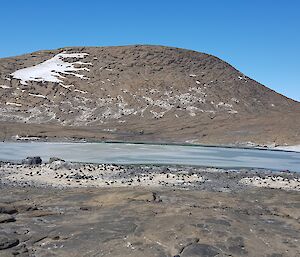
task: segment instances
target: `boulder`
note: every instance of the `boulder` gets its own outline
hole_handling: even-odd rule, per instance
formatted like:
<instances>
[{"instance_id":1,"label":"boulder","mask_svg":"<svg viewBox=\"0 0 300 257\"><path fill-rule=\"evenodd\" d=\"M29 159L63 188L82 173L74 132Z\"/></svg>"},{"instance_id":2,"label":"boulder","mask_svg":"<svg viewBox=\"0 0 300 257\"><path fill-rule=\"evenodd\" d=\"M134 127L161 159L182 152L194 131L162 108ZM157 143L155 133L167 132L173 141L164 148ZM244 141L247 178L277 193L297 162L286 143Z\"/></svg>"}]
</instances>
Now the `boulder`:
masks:
<instances>
[{"instance_id":1,"label":"boulder","mask_svg":"<svg viewBox=\"0 0 300 257\"><path fill-rule=\"evenodd\" d=\"M69 164L64 161L60 160L55 160L48 164L49 168L53 169L54 170L62 169L63 168L67 168L68 165Z\"/></svg>"},{"instance_id":2,"label":"boulder","mask_svg":"<svg viewBox=\"0 0 300 257\"><path fill-rule=\"evenodd\" d=\"M0 250L2 250L6 249L11 248L18 245L19 244L19 240L18 239L8 235L4 233L1 233L0 236Z\"/></svg>"},{"instance_id":3,"label":"boulder","mask_svg":"<svg viewBox=\"0 0 300 257\"><path fill-rule=\"evenodd\" d=\"M69 169L67 170L73 169L80 168L80 164L76 163L72 163L62 160L55 160L48 164L48 167L54 170L65 169Z\"/></svg>"},{"instance_id":4,"label":"boulder","mask_svg":"<svg viewBox=\"0 0 300 257\"><path fill-rule=\"evenodd\" d=\"M14 214L18 212L19 211L15 208L11 206L5 205L0 204L0 214Z\"/></svg>"},{"instance_id":5,"label":"boulder","mask_svg":"<svg viewBox=\"0 0 300 257\"><path fill-rule=\"evenodd\" d=\"M0 224L3 223L15 222L16 221L14 217L8 214L0 214Z\"/></svg>"},{"instance_id":6,"label":"boulder","mask_svg":"<svg viewBox=\"0 0 300 257\"><path fill-rule=\"evenodd\" d=\"M49 164L57 161L64 162L66 162L64 160L57 157L50 157L49 160L48 164L49 162Z\"/></svg>"},{"instance_id":7,"label":"boulder","mask_svg":"<svg viewBox=\"0 0 300 257\"><path fill-rule=\"evenodd\" d=\"M26 159L22 160L22 164L33 165L38 165L42 163L42 161L41 157L37 156L33 157L27 157Z\"/></svg>"},{"instance_id":8,"label":"boulder","mask_svg":"<svg viewBox=\"0 0 300 257\"><path fill-rule=\"evenodd\" d=\"M190 245L185 248L180 256L183 257L200 257L198 256L205 257L213 257L219 255L219 250L213 246L205 244L200 244L196 243Z\"/></svg>"}]
</instances>

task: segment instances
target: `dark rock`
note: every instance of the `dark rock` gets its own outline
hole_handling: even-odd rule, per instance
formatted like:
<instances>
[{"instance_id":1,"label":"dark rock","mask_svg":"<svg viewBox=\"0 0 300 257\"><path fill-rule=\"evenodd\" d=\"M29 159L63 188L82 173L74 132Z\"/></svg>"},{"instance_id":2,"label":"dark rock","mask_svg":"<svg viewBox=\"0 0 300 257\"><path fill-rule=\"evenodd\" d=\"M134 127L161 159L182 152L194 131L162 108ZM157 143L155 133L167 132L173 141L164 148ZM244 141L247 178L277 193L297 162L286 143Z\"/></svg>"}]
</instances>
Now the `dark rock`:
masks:
<instances>
[{"instance_id":1,"label":"dark rock","mask_svg":"<svg viewBox=\"0 0 300 257\"><path fill-rule=\"evenodd\" d=\"M238 254L246 254L247 252L245 248L244 239L241 237L229 237L227 241L229 245L228 249L233 253Z\"/></svg>"},{"instance_id":2,"label":"dark rock","mask_svg":"<svg viewBox=\"0 0 300 257\"><path fill-rule=\"evenodd\" d=\"M159 195L155 192L152 192L152 199L153 197L152 201L158 203L162 202L162 200L161 200Z\"/></svg>"},{"instance_id":3,"label":"dark rock","mask_svg":"<svg viewBox=\"0 0 300 257\"><path fill-rule=\"evenodd\" d=\"M65 169L76 169L80 168L80 164L67 162L63 160L53 160L52 162L48 164L50 168L54 170Z\"/></svg>"},{"instance_id":4,"label":"dark rock","mask_svg":"<svg viewBox=\"0 0 300 257\"><path fill-rule=\"evenodd\" d=\"M22 160L22 164L33 165L38 165L42 163L42 161L41 157L37 156L35 157L27 157L26 159Z\"/></svg>"},{"instance_id":5,"label":"dark rock","mask_svg":"<svg viewBox=\"0 0 300 257\"><path fill-rule=\"evenodd\" d=\"M185 239L180 241L176 247L175 245L176 251L177 249L179 253L182 253L184 249L188 246L192 244L195 244L199 242L199 239L197 238L185 238Z\"/></svg>"},{"instance_id":6,"label":"dark rock","mask_svg":"<svg viewBox=\"0 0 300 257\"><path fill-rule=\"evenodd\" d=\"M47 163L51 163L57 161L65 162L66 161L57 157L50 157L49 160L50 161Z\"/></svg>"},{"instance_id":7,"label":"dark rock","mask_svg":"<svg viewBox=\"0 0 300 257\"><path fill-rule=\"evenodd\" d=\"M31 206L27 208L26 207L26 211L34 211L39 209L35 206Z\"/></svg>"},{"instance_id":8,"label":"dark rock","mask_svg":"<svg viewBox=\"0 0 300 257\"><path fill-rule=\"evenodd\" d=\"M18 212L17 209L16 209L13 207L2 205L0 205L0 213L9 214L14 214Z\"/></svg>"},{"instance_id":9,"label":"dark rock","mask_svg":"<svg viewBox=\"0 0 300 257\"><path fill-rule=\"evenodd\" d=\"M185 248L180 256L183 257L197 257L201 256L202 257L213 257L219 254L219 250L216 248L210 245L204 244L200 244L196 243L198 244L192 244L188 246Z\"/></svg>"},{"instance_id":10,"label":"dark rock","mask_svg":"<svg viewBox=\"0 0 300 257\"><path fill-rule=\"evenodd\" d=\"M14 217L8 214L0 214L0 223L5 223L14 222L16 221Z\"/></svg>"},{"instance_id":11,"label":"dark rock","mask_svg":"<svg viewBox=\"0 0 300 257\"><path fill-rule=\"evenodd\" d=\"M2 250L6 249L11 248L18 245L19 244L19 240L16 238L10 236L6 234L0 234L0 250Z\"/></svg>"},{"instance_id":12,"label":"dark rock","mask_svg":"<svg viewBox=\"0 0 300 257\"><path fill-rule=\"evenodd\" d=\"M219 225L227 226L231 226L230 222L227 221L222 219L206 219L205 221L208 223Z\"/></svg>"},{"instance_id":13,"label":"dark rock","mask_svg":"<svg viewBox=\"0 0 300 257\"><path fill-rule=\"evenodd\" d=\"M24 245L20 245L19 243L19 245L15 247L13 252L12 253L13 255L21 257L27 257L31 256L29 254L29 252L26 246Z\"/></svg>"}]
</instances>

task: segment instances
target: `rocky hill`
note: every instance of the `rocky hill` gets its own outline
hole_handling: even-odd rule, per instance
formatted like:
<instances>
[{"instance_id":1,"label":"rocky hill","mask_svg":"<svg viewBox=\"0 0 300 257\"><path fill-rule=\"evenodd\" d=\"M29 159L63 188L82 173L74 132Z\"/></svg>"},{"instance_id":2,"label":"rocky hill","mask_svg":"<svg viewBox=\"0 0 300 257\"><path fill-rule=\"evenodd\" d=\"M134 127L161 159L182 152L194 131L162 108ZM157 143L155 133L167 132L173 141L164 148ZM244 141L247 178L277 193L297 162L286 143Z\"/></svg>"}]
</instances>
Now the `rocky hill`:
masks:
<instances>
[{"instance_id":1,"label":"rocky hill","mask_svg":"<svg viewBox=\"0 0 300 257\"><path fill-rule=\"evenodd\" d=\"M260 144L300 144L300 103L285 97L260 84L243 74L227 63L211 55L182 49L158 46L138 46L104 47L80 47L64 48L48 51L41 51L16 57L0 59L0 136L2 140L9 140L15 137L33 136L53 138L83 138L91 140L111 140L173 142L188 142L210 144L243 144L249 142Z\"/></svg>"}]
</instances>

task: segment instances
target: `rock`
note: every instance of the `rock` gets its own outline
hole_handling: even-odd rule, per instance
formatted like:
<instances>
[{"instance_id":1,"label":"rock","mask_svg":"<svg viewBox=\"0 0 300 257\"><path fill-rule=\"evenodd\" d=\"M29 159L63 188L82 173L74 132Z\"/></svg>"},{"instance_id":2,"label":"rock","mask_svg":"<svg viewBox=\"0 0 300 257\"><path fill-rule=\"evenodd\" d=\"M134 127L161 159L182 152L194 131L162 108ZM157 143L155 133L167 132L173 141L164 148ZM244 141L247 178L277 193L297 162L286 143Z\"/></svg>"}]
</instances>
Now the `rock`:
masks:
<instances>
[{"instance_id":1,"label":"rock","mask_svg":"<svg viewBox=\"0 0 300 257\"><path fill-rule=\"evenodd\" d=\"M19 244L19 240L16 238L10 236L4 233L0 234L0 250L2 250L6 249L11 248L18 245Z\"/></svg>"},{"instance_id":2,"label":"rock","mask_svg":"<svg viewBox=\"0 0 300 257\"><path fill-rule=\"evenodd\" d=\"M80 168L80 164L67 162L63 160L55 160L48 164L48 167L54 170L63 169L61 168L68 169L76 169Z\"/></svg>"},{"instance_id":3,"label":"rock","mask_svg":"<svg viewBox=\"0 0 300 257\"><path fill-rule=\"evenodd\" d=\"M50 159L49 162L49 168L57 170L55 169L59 169L65 166L66 165L65 161L59 160L54 160L50 162Z\"/></svg>"},{"instance_id":4,"label":"rock","mask_svg":"<svg viewBox=\"0 0 300 257\"><path fill-rule=\"evenodd\" d=\"M63 168L69 168L70 164L66 162L63 160L55 160L50 163L49 164L49 168L56 170Z\"/></svg>"},{"instance_id":5,"label":"rock","mask_svg":"<svg viewBox=\"0 0 300 257\"><path fill-rule=\"evenodd\" d=\"M192 244L188 246L185 248L180 256L183 257L200 257L198 256L205 257L213 257L218 255L219 253L218 249L210 245L204 244L200 244L196 243L198 244Z\"/></svg>"},{"instance_id":6,"label":"rock","mask_svg":"<svg viewBox=\"0 0 300 257\"><path fill-rule=\"evenodd\" d=\"M19 244L19 245L15 247L13 252L11 253L14 255L16 255L22 257L27 257L31 256L29 254L29 252L26 246L21 244Z\"/></svg>"},{"instance_id":7,"label":"rock","mask_svg":"<svg viewBox=\"0 0 300 257\"><path fill-rule=\"evenodd\" d=\"M184 249L188 246L192 244L195 244L199 242L199 239L197 238L186 238L182 240L178 243L179 244L175 246L176 250L178 250L179 253L182 253Z\"/></svg>"},{"instance_id":8,"label":"rock","mask_svg":"<svg viewBox=\"0 0 300 257\"><path fill-rule=\"evenodd\" d=\"M14 214L18 212L16 208L8 206L2 205L0 205L0 215L1 213L8 214Z\"/></svg>"},{"instance_id":9,"label":"rock","mask_svg":"<svg viewBox=\"0 0 300 257\"><path fill-rule=\"evenodd\" d=\"M205 221L208 223L219 225L227 226L231 226L231 223L228 221L221 219L214 219L210 218L212 219L206 219Z\"/></svg>"},{"instance_id":10,"label":"rock","mask_svg":"<svg viewBox=\"0 0 300 257\"><path fill-rule=\"evenodd\" d=\"M33 165L38 165L42 163L42 161L41 157L37 156L35 157L27 157L26 159L22 160L22 164Z\"/></svg>"},{"instance_id":11,"label":"rock","mask_svg":"<svg viewBox=\"0 0 300 257\"><path fill-rule=\"evenodd\" d=\"M0 224L3 223L15 222L16 221L14 217L8 214L0 214Z\"/></svg>"},{"instance_id":12,"label":"rock","mask_svg":"<svg viewBox=\"0 0 300 257\"><path fill-rule=\"evenodd\" d=\"M162 202L162 200L161 200L159 195L155 192L152 192L152 199L153 197L152 201L158 203Z\"/></svg>"},{"instance_id":13,"label":"rock","mask_svg":"<svg viewBox=\"0 0 300 257\"><path fill-rule=\"evenodd\" d=\"M231 237L227 239L227 242L229 245L228 249L233 253L238 254L247 254L247 250L245 248L244 238L243 238L239 236L237 237Z\"/></svg>"},{"instance_id":14,"label":"rock","mask_svg":"<svg viewBox=\"0 0 300 257\"><path fill-rule=\"evenodd\" d=\"M57 157L51 157L50 156L49 161L48 163L52 163L57 161L64 162L66 161Z\"/></svg>"},{"instance_id":15,"label":"rock","mask_svg":"<svg viewBox=\"0 0 300 257\"><path fill-rule=\"evenodd\" d=\"M282 254L274 253L270 255L267 255L267 257L283 257L283 255Z\"/></svg>"}]
</instances>

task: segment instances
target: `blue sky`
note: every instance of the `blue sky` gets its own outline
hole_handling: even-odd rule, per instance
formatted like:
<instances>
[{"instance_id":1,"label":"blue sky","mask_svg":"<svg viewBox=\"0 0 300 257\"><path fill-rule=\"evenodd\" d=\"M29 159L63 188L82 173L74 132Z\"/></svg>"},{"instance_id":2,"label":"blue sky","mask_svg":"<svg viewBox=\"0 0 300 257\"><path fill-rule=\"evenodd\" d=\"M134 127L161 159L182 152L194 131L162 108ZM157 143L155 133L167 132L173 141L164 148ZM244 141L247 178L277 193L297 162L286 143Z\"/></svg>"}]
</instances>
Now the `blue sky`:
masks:
<instances>
[{"instance_id":1,"label":"blue sky","mask_svg":"<svg viewBox=\"0 0 300 257\"><path fill-rule=\"evenodd\" d=\"M69 0L1 0L1 22L0 57L12 56L42 49L49 49L67 46L101 46L139 44L149 44L175 46L190 49L215 55L228 62L245 74L271 88L296 100L300 101L300 1L294 0L186 0L138 0L87 0L83 1Z\"/></svg>"}]
</instances>

